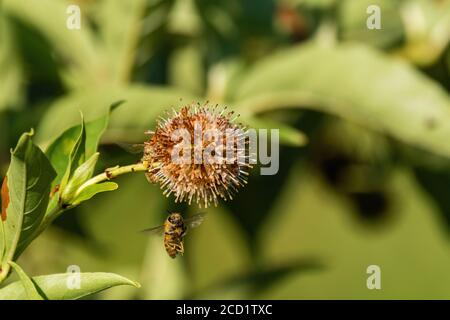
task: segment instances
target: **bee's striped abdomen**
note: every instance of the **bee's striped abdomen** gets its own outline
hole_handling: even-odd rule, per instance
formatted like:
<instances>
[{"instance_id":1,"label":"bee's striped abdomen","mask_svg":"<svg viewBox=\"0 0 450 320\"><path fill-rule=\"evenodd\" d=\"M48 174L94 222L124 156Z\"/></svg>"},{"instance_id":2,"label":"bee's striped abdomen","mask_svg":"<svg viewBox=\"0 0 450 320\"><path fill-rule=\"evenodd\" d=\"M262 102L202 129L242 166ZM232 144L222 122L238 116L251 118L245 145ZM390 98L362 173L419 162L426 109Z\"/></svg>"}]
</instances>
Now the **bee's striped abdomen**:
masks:
<instances>
[{"instance_id":1,"label":"bee's striped abdomen","mask_svg":"<svg viewBox=\"0 0 450 320\"><path fill-rule=\"evenodd\" d=\"M166 250L168 254L171 258L175 258L178 253L180 246L179 247L179 242L180 242L177 237L173 236L174 235L165 234L164 239L164 245Z\"/></svg>"}]
</instances>

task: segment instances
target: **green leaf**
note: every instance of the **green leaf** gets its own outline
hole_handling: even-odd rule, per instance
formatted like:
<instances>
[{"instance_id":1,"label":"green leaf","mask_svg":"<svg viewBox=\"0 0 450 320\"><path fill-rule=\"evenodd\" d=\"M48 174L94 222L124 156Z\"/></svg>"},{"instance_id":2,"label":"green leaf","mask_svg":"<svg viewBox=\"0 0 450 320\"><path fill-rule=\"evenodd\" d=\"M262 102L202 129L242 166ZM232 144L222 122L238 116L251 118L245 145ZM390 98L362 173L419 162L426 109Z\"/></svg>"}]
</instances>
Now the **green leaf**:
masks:
<instances>
[{"instance_id":1,"label":"green leaf","mask_svg":"<svg viewBox=\"0 0 450 320\"><path fill-rule=\"evenodd\" d=\"M83 116L82 118L81 127L77 138L69 155L66 170L62 178L60 186L60 190L63 192L70 179L72 178L74 172L84 161L86 156L85 153L85 149L86 133L84 121Z\"/></svg>"},{"instance_id":2,"label":"green leaf","mask_svg":"<svg viewBox=\"0 0 450 320\"><path fill-rule=\"evenodd\" d=\"M129 1L105 1L98 3L95 18L99 27L99 31L105 51L105 53L102 58L108 62L108 72L118 81L125 82L129 81L130 74L132 70L138 41L143 27L142 18L144 15L148 19L148 15L144 12L147 6L151 6L147 0L131 0ZM118 21L122 22L120 24L116 23Z\"/></svg>"},{"instance_id":3,"label":"green leaf","mask_svg":"<svg viewBox=\"0 0 450 320\"><path fill-rule=\"evenodd\" d=\"M2 203L2 216L0 224L0 242L1 264L0 281L8 274L10 267L8 262L16 259L29 243L33 237L33 234L41 222L48 204L51 182L55 176L54 170L42 151L34 145L31 139L33 132L22 134L16 147L12 153L10 166L7 173L7 178L2 188L2 199L9 198L7 203Z\"/></svg>"},{"instance_id":4,"label":"green leaf","mask_svg":"<svg viewBox=\"0 0 450 320\"><path fill-rule=\"evenodd\" d=\"M139 288L140 286L138 283L116 274L110 273L81 273L77 274L69 273L57 274L33 277L32 279L36 285L45 295L50 300L69 300L78 299L101 291L115 286L124 285L130 285ZM21 282L14 282L0 290L0 300L18 300L27 298L27 294ZM76 276L80 276L79 288L73 285L72 279L76 280Z\"/></svg>"},{"instance_id":5,"label":"green leaf","mask_svg":"<svg viewBox=\"0 0 450 320\"><path fill-rule=\"evenodd\" d=\"M39 293L33 282L28 276L22 269L19 265L11 261L9 263L13 268L19 276L21 282L23 286L24 291L28 300L44 300L44 299Z\"/></svg>"},{"instance_id":6,"label":"green leaf","mask_svg":"<svg viewBox=\"0 0 450 320\"><path fill-rule=\"evenodd\" d=\"M67 169L67 166L69 162L69 156L76 142L80 132L80 128L78 125L67 130L50 145L46 152L46 154L55 169L57 173L57 176L53 183L53 187L54 186L60 183Z\"/></svg>"},{"instance_id":7,"label":"green leaf","mask_svg":"<svg viewBox=\"0 0 450 320\"><path fill-rule=\"evenodd\" d=\"M59 184L67 168L69 161L68 159L71 152L72 151L82 129L80 124L66 130L53 142L50 145L47 149L46 154L57 172L58 176L53 183L53 186ZM94 120L87 122L85 125L86 136L84 150L85 148L85 157L88 158L92 156L97 150L100 139L107 128L111 112L113 111L125 101L121 100L112 104L104 115Z\"/></svg>"},{"instance_id":8,"label":"green leaf","mask_svg":"<svg viewBox=\"0 0 450 320\"><path fill-rule=\"evenodd\" d=\"M75 194L80 186L90 178L93 174L99 155L98 151L90 158L75 170L72 176L64 189L62 190L61 197L62 202L67 204L71 203L72 198Z\"/></svg>"},{"instance_id":9,"label":"green leaf","mask_svg":"<svg viewBox=\"0 0 450 320\"><path fill-rule=\"evenodd\" d=\"M367 47L358 45L343 45L333 48L303 45L279 53L256 64L241 81L233 99L238 102L238 110L244 115L254 115L264 111L287 107L309 108L332 114L379 132L387 134L399 140L441 155L450 157L450 146L447 142L450 132L450 98L443 89L405 63L397 61Z\"/></svg>"},{"instance_id":10,"label":"green leaf","mask_svg":"<svg viewBox=\"0 0 450 320\"><path fill-rule=\"evenodd\" d=\"M308 140L307 136L299 130L295 128L280 122L272 120L254 117L248 117L242 120L251 128L258 129L279 129L279 134L280 142L285 145L298 147L307 144Z\"/></svg>"},{"instance_id":11,"label":"green leaf","mask_svg":"<svg viewBox=\"0 0 450 320\"><path fill-rule=\"evenodd\" d=\"M62 178L68 169L70 152L72 152L82 129L82 125L78 125L70 128L63 132L47 149L46 153L52 164L55 168L57 173L57 177L52 184L52 188L54 188L61 183ZM125 100L119 100L109 106L109 108L105 114L94 120L87 122L85 126L85 144L84 142L85 157L89 158L96 152L101 138L109 123L110 113L122 104ZM47 211L49 211L56 207L58 203L58 197L54 196L52 199Z\"/></svg>"},{"instance_id":12,"label":"green leaf","mask_svg":"<svg viewBox=\"0 0 450 320\"><path fill-rule=\"evenodd\" d=\"M125 100L117 100L111 104L103 116L100 117L95 120L88 122L86 126L87 137L86 140L86 157L89 157L97 151L99 143L109 124L110 120L111 114L125 102Z\"/></svg>"},{"instance_id":13,"label":"green leaf","mask_svg":"<svg viewBox=\"0 0 450 320\"><path fill-rule=\"evenodd\" d=\"M91 185L82 190L71 202L72 205L76 205L80 204L80 203L90 199L95 195L102 192L111 191L116 190L118 187L117 183L113 182L105 182L103 183Z\"/></svg>"}]
</instances>

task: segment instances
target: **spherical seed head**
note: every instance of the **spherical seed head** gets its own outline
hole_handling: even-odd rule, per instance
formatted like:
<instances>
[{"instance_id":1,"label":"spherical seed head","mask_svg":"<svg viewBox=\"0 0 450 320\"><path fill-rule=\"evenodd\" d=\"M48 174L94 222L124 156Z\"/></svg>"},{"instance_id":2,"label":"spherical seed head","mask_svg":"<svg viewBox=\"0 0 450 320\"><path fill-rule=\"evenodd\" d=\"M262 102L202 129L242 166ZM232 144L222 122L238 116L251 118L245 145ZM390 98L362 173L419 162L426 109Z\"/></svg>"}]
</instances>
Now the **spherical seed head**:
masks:
<instances>
[{"instance_id":1,"label":"spherical seed head","mask_svg":"<svg viewBox=\"0 0 450 320\"><path fill-rule=\"evenodd\" d=\"M149 166L147 177L150 182L159 183L166 196L174 194L176 202L186 201L190 204L194 202L201 206L207 207L213 202L216 206L220 197L225 200L232 199L233 193L246 183L247 170L251 167L247 162L248 158L245 154L246 144L244 126L234 123L236 118L233 113L217 106L201 105L197 104L183 107L179 112L175 111L166 119L161 118L157 123L156 131L150 133L151 137L144 145L144 154L143 159Z\"/></svg>"}]
</instances>

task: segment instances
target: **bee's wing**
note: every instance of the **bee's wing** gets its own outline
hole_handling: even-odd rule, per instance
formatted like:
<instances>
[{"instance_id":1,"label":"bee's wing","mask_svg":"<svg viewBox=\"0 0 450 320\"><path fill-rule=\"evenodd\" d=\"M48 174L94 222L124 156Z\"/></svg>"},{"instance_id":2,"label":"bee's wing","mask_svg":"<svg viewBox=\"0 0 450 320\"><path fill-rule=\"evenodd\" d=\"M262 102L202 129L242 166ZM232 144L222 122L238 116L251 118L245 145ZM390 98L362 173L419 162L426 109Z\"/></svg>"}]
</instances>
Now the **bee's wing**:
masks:
<instances>
[{"instance_id":1,"label":"bee's wing","mask_svg":"<svg viewBox=\"0 0 450 320\"><path fill-rule=\"evenodd\" d=\"M185 219L185 224L188 230L189 232L189 230L197 227L204 221L206 213L199 213L189 218Z\"/></svg>"},{"instance_id":2,"label":"bee's wing","mask_svg":"<svg viewBox=\"0 0 450 320\"><path fill-rule=\"evenodd\" d=\"M140 231L143 233L157 235L162 235L164 232L164 225L162 225L160 226L154 227L142 230Z\"/></svg>"},{"instance_id":3,"label":"bee's wing","mask_svg":"<svg viewBox=\"0 0 450 320\"><path fill-rule=\"evenodd\" d=\"M120 142L116 142L117 145L129 153L134 154L138 154L143 152L144 148L144 144L139 144L137 143L133 144Z\"/></svg>"}]
</instances>

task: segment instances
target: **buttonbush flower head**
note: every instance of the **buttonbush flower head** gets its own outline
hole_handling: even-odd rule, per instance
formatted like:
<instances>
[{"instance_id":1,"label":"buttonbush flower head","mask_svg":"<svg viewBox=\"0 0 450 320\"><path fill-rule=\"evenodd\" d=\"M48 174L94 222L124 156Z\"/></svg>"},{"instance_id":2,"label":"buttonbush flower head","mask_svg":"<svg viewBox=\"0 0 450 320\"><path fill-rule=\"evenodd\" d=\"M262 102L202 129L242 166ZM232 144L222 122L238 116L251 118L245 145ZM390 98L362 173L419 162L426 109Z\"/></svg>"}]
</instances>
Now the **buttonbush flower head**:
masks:
<instances>
[{"instance_id":1,"label":"buttonbush flower head","mask_svg":"<svg viewBox=\"0 0 450 320\"><path fill-rule=\"evenodd\" d=\"M156 131L147 131L151 138L144 143L144 155L142 161L150 168L146 174L149 181L153 183L159 183L166 196L173 194L176 202L196 203L201 207L208 207L212 202L216 206L220 197L225 200L230 199L237 190L246 183L247 171L250 167L246 153L246 141L244 128L241 124L235 123L237 116L222 107L196 104L191 104L169 114L167 119L160 118L157 122Z\"/></svg>"}]
</instances>

